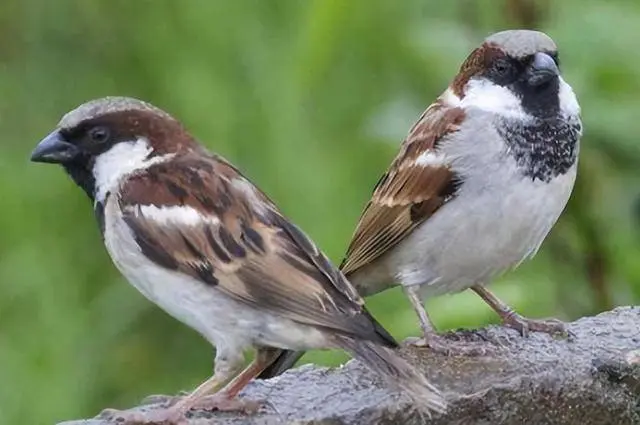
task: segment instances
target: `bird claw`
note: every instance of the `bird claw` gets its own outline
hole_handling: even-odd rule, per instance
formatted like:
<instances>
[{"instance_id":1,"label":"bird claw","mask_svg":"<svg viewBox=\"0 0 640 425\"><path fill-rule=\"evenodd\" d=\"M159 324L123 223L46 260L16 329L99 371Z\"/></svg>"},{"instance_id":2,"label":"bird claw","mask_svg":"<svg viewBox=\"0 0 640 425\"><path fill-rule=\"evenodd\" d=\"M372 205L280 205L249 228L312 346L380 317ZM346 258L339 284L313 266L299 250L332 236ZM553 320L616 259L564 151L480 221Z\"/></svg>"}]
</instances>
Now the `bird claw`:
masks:
<instances>
[{"instance_id":1,"label":"bird claw","mask_svg":"<svg viewBox=\"0 0 640 425\"><path fill-rule=\"evenodd\" d=\"M456 356L477 357L484 356L494 351L488 347L478 346L476 343L467 341L455 341L446 339L439 335L435 334L430 334L419 338L417 337L410 337L404 340L405 345L413 346L419 348L426 348L435 353L446 356Z\"/></svg>"},{"instance_id":2,"label":"bird claw","mask_svg":"<svg viewBox=\"0 0 640 425\"><path fill-rule=\"evenodd\" d=\"M187 425L187 420L183 412L175 409L167 408L162 408L157 410L145 412L141 411L123 411L115 409L105 409L100 413L99 418L103 419L107 419L115 422L119 425Z\"/></svg>"},{"instance_id":3,"label":"bird claw","mask_svg":"<svg viewBox=\"0 0 640 425\"><path fill-rule=\"evenodd\" d=\"M181 396L152 395L145 398L146 404L161 404L162 406L149 411L133 410L124 411L113 409L106 409L102 411L98 417L102 419L107 419L115 422L119 425L187 425L186 410L175 404L185 396ZM229 412L240 412L246 414L253 414L259 411L261 407L265 404L263 401L245 400L241 400L237 398L230 398L225 394L215 394L206 397L197 402L195 405L191 406L189 410L199 410Z\"/></svg>"},{"instance_id":4,"label":"bird claw","mask_svg":"<svg viewBox=\"0 0 640 425\"><path fill-rule=\"evenodd\" d=\"M512 314L507 316L503 319L503 323L507 326L515 329L524 337L528 337L530 332L539 332L546 333L552 336L557 335L561 335L568 338L575 338L575 334L567 329L566 324L560 320L554 319L538 320L525 318L516 314Z\"/></svg>"}]
</instances>

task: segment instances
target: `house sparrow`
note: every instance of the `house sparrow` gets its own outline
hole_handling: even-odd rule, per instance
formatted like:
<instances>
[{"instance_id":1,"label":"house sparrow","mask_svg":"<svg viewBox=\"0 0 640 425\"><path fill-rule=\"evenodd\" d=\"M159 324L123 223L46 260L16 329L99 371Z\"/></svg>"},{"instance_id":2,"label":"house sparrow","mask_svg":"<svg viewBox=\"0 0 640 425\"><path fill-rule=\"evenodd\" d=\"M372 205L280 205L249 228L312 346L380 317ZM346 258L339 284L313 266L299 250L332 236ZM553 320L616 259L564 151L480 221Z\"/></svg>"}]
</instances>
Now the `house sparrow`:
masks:
<instances>
[{"instance_id":1,"label":"house sparrow","mask_svg":"<svg viewBox=\"0 0 640 425\"><path fill-rule=\"evenodd\" d=\"M556 45L545 33L526 30L512 30L493 34L468 56L448 88L421 116L409 132L392 164L376 185L372 197L361 216L340 269L364 297L400 284L418 315L424 338L415 343L446 353L473 353L475 348L445 340L436 334L422 303L424 299L471 288L497 312L505 323L525 334L529 331L556 332L565 329L560 321L530 320L519 315L485 288L491 278L533 256L565 207L575 181L580 137L582 130L579 105L571 88L560 75ZM293 365L303 353L285 353L261 377L275 376Z\"/></svg>"},{"instance_id":2,"label":"house sparrow","mask_svg":"<svg viewBox=\"0 0 640 425\"><path fill-rule=\"evenodd\" d=\"M169 114L147 103L131 98L111 97L90 101L66 114L53 132L40 142L30 158L35 162L59 163L91 199L107 250L118 269L140 292L171 315L197 331L216 347L215 375L169 408L147 415L120 412L124 420L131 422L181 422L191 407L217 408L223 410L241 409L249 405L235 398L239 391L274 360L281 349L342 348L407 391L419 405L435 411L444 411L445 403L436 388L391 350L398 345L383 327L364 309L362 299L341 273L303 232L282 215L272 201L223 158L208 152ZM255 359L244 371L237 373L244 362L243 351L251 346L257 350ZM229 383L212 397L205 396Z\"/></svg>"}]
</instances>

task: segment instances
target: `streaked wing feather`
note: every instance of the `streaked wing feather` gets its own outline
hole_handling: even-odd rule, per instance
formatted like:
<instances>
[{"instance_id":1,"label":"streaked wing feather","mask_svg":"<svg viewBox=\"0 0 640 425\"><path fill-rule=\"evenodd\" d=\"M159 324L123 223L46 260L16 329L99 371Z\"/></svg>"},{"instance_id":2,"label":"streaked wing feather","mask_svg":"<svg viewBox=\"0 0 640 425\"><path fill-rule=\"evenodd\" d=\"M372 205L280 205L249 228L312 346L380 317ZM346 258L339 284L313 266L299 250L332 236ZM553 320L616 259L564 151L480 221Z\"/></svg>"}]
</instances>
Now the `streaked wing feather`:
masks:
<instances>
[{"instance_id":1,"label":"streaked wing feather","mask_svg":"<svg viewBox=\"0 0 640 425\"><path fill-rule=\"evenodd\" d=\"M376 186L371 199L364 209L340 269L348 275L375 260L399 243L419 225L427 219L453 195L457 182L446 161L441 164L420 164L418 159L423 153L433 152L436 156L438 143L449 134L456 131L464 115L462 109L449 107L439 102L430 106L416 123L403 143L401 151Z\"/></svg>"},{"instance_id":2,"label":"streaked wing feather","mask_svg":"<svg viewBox=\"0 0 640 425\"><path fill-rule=\"evenodd\" d=\"M120 204L124 218L132 230L142 250L159 265L185 273L206 284L214 286L231 297L254 308L268 310L298 322L374 340L380 340L387 344L394 344L392 337L382 330L362 307L362 300L342 274L302 231L283 217L267 197L251 185L231 166L219 159L194 157L156 165L129 180L120 194ZM146 214L140 205L153 205L157 207L183 206L194 209L201 215L200 219L186 223L179 219L158 221L152 214ZM188 188L187 192L175 188Z\"/></svg>"}]
</instances>

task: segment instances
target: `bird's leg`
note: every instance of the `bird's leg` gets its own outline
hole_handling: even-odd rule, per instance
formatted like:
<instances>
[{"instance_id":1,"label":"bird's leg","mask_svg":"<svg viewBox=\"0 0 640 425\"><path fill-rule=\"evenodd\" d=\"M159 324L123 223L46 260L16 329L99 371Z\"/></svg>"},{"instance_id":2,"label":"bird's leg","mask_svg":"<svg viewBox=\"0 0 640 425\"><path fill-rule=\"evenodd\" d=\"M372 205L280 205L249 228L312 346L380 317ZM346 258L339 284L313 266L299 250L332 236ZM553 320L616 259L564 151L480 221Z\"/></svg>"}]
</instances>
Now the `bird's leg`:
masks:
<instances>
[{"instance_id":1,"label":"bird's leg","mask_svg":"<svg viewBox=\"0 0 640 425\"><path fill-rule=\"evenodd\" d=\"M431 321L419 295L419 285L404 286L404 291L418 316L423 335L423 338L407 338L406 343L418 347L427 347L437 353L447 355L453 355L474 356L485 355L489 350L485 347L476 346L473 342L457 341L446 339L438 335Z\"/></svg>"},{"instance_id":2,"label":"bird's leg","mask_svg":"<svg viewBox=\"0 0 640 425\"><path fill-rule=\"evenodd\" d=\"M529 319L517 314L512 308L495 296L492 292L480 285L475 285L470 288L479 295L501 318L505 325L514 328L520 332L522 336L527 336L529 331L540 332L551 334L568 334L564 323L556 319L539 320Z\"/></svg>"},{"instance_id":3,"label":"bird's leg","mask_svg":"<svg viewBox=\"0 0 640 425\"><path fill-rule=\"evenodd\" d=\"M187 425L186 413L193 408L199 407L199 403L208 395L214 392L231 379L240 368L244 360L241 354L237 352L218 350L216 357L216 362L213 376L201 384L189 394L183 397L178 397L174 398L173 403L170 407L165 407L145 412L139 411L110 411L108 415L110 419L114 419L123 425L140 425L147 424L170 425Z\"/></svg>"},{"instance_id":4,"label":"bird's leg","mask_svg":"<svg viewBox=\"0 0 640 425\"><path fill-rule=\"evenodd\" d=\"M431 336L436 334L435 328L432 323L425 308L421 299L418 293L419 285L413 285L404 287L404 291L406 295L409 299L411 303L414 310L418 316L420 324L425 340L428 340Z\"/></svg>"},{"instance_id":5,"label":"bird's leg","mask_svg":"<svg viewBox=\"0 0 640 425\"><path fill-rule=\"evenodd\" d=\"M199 401L196 407L209 410L234 411L243 411L247 413L252 413L258 410L261 406L263 402L252 400L239 400L236 395L254 378L264 371L279 355L280 351L276 349L262 347L258 349L254 360L238 375L222 389L216 393Z\"/></svg>"},{"instance_id":6,"label":"bird's leg","mask_svg":"<svg viewBox=\"0 0 640 425\"><path fill-rule=\"evenodd\" d=\"M111 409L102 412L100 416L113 420L122 425L145 425L149 424L164 425L186 425L187 421L186 414L200 399L224 384L225 379L217 374L216 374L203 383L190 394L182 398L177 398L178 402L169 407L161 407L156 410L146 411L119 411Z\"/></svg>"}]
</instances>

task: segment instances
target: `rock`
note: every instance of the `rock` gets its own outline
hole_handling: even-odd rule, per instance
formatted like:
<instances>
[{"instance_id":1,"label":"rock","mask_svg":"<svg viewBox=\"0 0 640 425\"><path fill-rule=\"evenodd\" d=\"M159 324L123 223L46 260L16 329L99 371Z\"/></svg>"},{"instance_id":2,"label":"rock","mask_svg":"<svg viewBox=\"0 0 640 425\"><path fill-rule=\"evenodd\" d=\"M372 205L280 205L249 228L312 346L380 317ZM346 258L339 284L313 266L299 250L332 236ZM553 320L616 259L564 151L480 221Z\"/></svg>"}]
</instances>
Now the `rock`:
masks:
<instances>
[{"instance_id":1,"label":"rock","mask_svg":"<svg viewBox=\"0 0 640 425\"><path fill-rule=\"evenodd\" d=\"M403 424L463 425L528 424L627 425L640 424L640 350L640 313L640 307L623 307L594 317L583 318L567 326L572 335L569 339L555 339L545 334L531 333L528 338L521 337L515 330L494 326L476 331L458 331L447 334L448 338L484 345L493 353L480 357L449 357L432 354L428 350L406 347L401 350L404 356L426 374L445 394L451 406L447 413L429 418L420 415L406 399L385 386L379 378L355 361L334 369L305 365L268 381L253 381L240 396L269 401L260 413L250 416L239 414L195 411L188 425L269 425L276 424L299 425L380 425ZM65 422L59 425L111 425L117 422L99 418ZM158 403L133 408L142 410L158 408Z\"/></svg>"}]
</instances>

